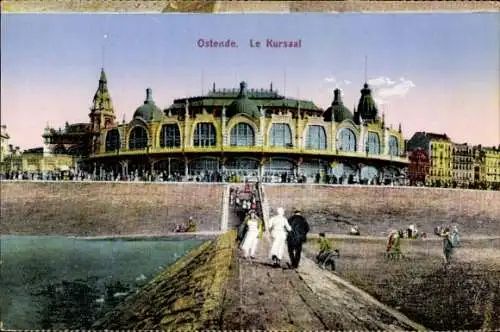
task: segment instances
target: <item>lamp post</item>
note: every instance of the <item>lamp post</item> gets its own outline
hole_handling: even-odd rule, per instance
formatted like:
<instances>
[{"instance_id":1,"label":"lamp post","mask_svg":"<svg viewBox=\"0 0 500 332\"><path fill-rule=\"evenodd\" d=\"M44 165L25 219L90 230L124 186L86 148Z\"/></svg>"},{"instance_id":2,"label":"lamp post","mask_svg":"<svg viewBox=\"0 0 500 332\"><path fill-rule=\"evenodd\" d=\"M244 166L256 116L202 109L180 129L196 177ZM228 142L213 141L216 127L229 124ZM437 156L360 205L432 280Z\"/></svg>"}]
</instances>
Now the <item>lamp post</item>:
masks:
<instances>
[{"instance_id":1,"label":"lamp post","mask_svg":"<svg viewBox=\"0 0 500 332\"><path fill-rule=\"evenodd\" d=\"M115 178L117 178L119 174L119 160L118 162L119 156L120 146L119 142L116 149L116 174Z\"/></svg>"}]
</instances>

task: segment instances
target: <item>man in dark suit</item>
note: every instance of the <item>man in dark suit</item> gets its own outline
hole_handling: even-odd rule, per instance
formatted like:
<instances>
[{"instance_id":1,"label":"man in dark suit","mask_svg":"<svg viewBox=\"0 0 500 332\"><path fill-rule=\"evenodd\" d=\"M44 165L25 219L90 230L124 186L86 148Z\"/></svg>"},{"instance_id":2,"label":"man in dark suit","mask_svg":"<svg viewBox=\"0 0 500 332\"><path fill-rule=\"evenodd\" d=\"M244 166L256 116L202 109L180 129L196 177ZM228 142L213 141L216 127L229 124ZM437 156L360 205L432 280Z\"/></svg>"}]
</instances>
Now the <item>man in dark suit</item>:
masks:
<instances>
[{"instance_id":1,"label":"man in dark suit","mask_svg":"<svg viewBox=\"0 0 500 332\"><path fill-rule=\"evenodd\" d=\"M288 233L287 242L288 250L292 268L298 268L301 256L302 246L306 240L307 234L310 230L309 225L306 219L300 214L300 210L295 210L294 215L291 216L288 221L292 229L292 231Z\"/></svg>"}]
</instances>

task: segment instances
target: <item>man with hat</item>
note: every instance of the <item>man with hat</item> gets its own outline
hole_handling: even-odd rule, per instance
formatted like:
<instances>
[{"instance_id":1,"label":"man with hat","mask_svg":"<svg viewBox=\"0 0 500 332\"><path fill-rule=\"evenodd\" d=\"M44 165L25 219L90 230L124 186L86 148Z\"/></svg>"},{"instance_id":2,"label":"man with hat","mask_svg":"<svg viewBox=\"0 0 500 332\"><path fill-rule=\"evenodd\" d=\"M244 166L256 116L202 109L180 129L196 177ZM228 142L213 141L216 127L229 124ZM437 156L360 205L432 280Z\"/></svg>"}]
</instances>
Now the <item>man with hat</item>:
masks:
<instances>
[{"instance_id":1,"label":"man with hat","mask_svg":"<svg viewBox=\"0 0 500 332\"><path fill-rule=\"evenodd\" d=\"M310 229L309 225L306 219L301 215L301 211L297 208L289 219L288 222L292 229L292 231L288 233L287 242L288 250L292 268L298 268L300 261L303 243L306 241L307 235Z\"/></svg>"}]
</instances>

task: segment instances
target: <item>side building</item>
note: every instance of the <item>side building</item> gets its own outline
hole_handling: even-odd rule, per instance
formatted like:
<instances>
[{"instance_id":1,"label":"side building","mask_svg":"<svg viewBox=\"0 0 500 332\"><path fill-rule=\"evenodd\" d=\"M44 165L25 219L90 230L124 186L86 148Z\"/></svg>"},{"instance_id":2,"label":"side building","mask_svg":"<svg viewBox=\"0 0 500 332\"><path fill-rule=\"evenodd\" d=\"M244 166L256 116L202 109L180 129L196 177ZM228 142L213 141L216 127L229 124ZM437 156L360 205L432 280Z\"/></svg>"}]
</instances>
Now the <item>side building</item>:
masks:
<instances>
[{"instance_id":1,"label":"side building","mask_svg":"<svg viewBox=\"0 0 500 332\"><path fill-rule=\"evenodd\" d=\"M9 150L9 143L10 137L7 131L7 127L5 125L1 125L0 130L0 163L2 163L10 151Z\"/></svg>"},{"instance_id":2,"label":"side building","mask_svg":"<svg viewBox=\"0 0 500 332\"><path fill-rule=\"evenodd\" d=\"M500 190L500 146L496 147L489 147L483 148L484 154L484 169L485 173L484 176L484 180L488 189Z\"/></svg>"},{"instance_id":3,"label":"side building","mask_svg":"<svg viewBox=\"0 0 500 332\"><path fill-rule=\"evenodd\" d=\"M407 149L410 154L419 149L426 151L429 159L429 165L427 174L425 180L427 186L446 187L450 187L452 184L452 142L446 134L440 134L424 132L417 132L408 140Z\"/></svg>"},{"instance_id":4,"label":"side building","mask_svg":"<svg viewBox=\"0 0 500 332\"><path fill-rule=\"evenodd\" d=\"M248 89L246 82L241 82L239 89L215 89L215 83L207 95L175 99L170 107L162 110L155 104L151 88L146 89L146 97L143 104L136 109L130 122L117 122L105 75L102 69L98 88L94 97L90 114L89 144L90 154L86 164L95 173L107 172L124 178L151 176L197 178L202 180L215 173L233 174L248 179L253 178L265 181L278 181L292 177L306 178L308 182L351 183L378 183L395 181L409 162L404 153L404 141L401 128L395 130L385 126L384 115L380 116L368 85L363 86L357 108L352 112L343 104L341 91L336 88L331 106L324 111L310 101L281 96L271 85L269 89Z\"/></svg>"},{"instance_id":5,"label":"side building","mask_svg":"<svg viewBox=\"0 0 500 332\"><path fill-rule=\"evenodd\" d=\"M452 158L452 187L469 188L474 182L474 148L466 143L459 144L457 143L453 143Z\"/></svg>"},{"instance_id":6,"label":"side building","mask_svg":"<svg viewBox=\"0 0 500 332\"><path fill-rule=\"evenodd\" d=\"M430 161L428 151L422 148L416 148L409 152L408 157L409 159L408 172L407 176L409 181L409 185L414 186L425 186L427 182L426 180L429 172L430 165Z\"/></svg>"}]
</instances>

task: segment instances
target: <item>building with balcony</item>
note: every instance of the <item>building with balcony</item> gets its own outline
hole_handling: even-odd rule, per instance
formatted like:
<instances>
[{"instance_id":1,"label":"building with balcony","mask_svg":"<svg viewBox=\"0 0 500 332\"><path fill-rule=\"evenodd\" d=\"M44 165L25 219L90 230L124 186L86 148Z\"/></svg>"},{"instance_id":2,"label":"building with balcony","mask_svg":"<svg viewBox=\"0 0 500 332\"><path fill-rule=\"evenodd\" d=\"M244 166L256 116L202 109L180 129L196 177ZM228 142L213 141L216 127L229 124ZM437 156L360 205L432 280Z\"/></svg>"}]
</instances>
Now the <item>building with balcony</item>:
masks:
<instances>
[{"instance_id":1,"label":"building with balcony","mask_svg":"<svg viewBox=\"0 0 500 332\"><path fill-rule=\"evenodd\" d=\"M69 124L67 121L64 127L56 129L48 126L44 129L43 138L43 154L47 156L54 155L67 155L84 158L88 156L90 151L89 145L90 141L90 129L88 123L81 123Z\"/></svg>"},{"instance_id":2,"label":"building with balcony","mask_svg":"<svg viewBox=\"0 0 500 332\"><path fill-rule=\"evenodd\" d=\"M364 85L357 107L352 112L344 105L340 90L335 90L331 106L324 111L310 101L281 96L271 85L268 89L248 89L246 82L240 82L239 89L216 89L215 83L207 95L175 99L169 107L162 109L155 104L152 89L147 88L144 102L135 111L130 122L117 121L104 70L102 71L89 115L88 145L90 152L86 162L88 168L97 173L104 171L125 177L135 175L154 174L175 175L188 178L205 178L209 173L236 174L243 177L272 181L289 177L305 177L308 182L315 181L340 183L357 182L373 183L382 181L389 182L399 176L402 168L406 167L408 160L404 155L404 140L400 127L396 130L387 127L384 122L384 115L380 116L368 85ZM84 147L84 134L79 139Z\"/></svg>"},{"instance_id":3,"label":"building with balcony","mask_svg":"<svg viewBox=\"0 0 500 332\"><path fill-rule=\"evenodd\" d=\"M452 183L454 187L456 186L464 188L468 188L474 181L474 152L473 147L465 143L461 144L453 143L452 148Z\"/></svg>"},{"instance_id":4,"label":"building with balcony","mask_svg":"<svg viewBox=\"0 0 500 332\"><path fill-rule=\"evenodd\" d=\"M448 187L452 185L452 142L446 134L440 134L424 132L417 132L407 141L407 150L410 152L419 148L425 150L428 154L430 163L426 179L426 185L431 186L443 186Z\"/></svg>"}]
</instances>

